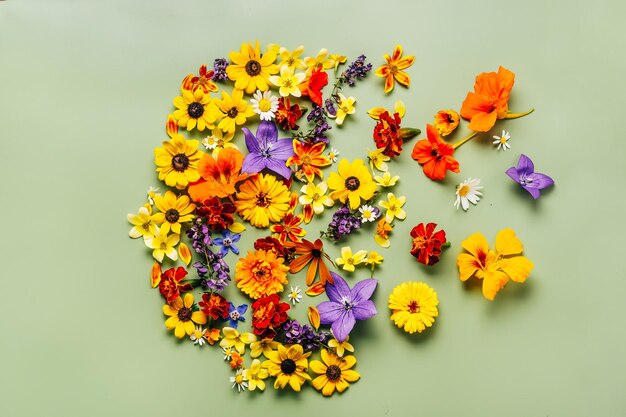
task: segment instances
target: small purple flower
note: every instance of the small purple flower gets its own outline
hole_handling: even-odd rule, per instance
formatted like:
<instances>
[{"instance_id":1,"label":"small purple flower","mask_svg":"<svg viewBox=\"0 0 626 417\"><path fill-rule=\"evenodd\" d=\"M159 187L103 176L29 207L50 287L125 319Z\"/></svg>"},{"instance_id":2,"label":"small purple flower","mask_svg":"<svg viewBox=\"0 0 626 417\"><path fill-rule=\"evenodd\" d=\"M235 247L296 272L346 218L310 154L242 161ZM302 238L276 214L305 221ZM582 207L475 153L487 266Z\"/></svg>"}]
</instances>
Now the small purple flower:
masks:
<instances>
[{"instance_id":1,"label":"small purple flower","mask_svg":"<svg viewBox=\"0 0 626 417\"><path fill-rule=\"evenodd\" d=\"M326 285L326 292L330 301L326 301L319 304L317 308L320 314L320 322L323 324L331 324L331 328L336 339L340 342L345 341L355 324L357 320L364 320L372 317L377 314L374 303L370 299L377 285L377 279L366 279L359 282L351 289L342 277L331 271L334 283Z\"/></svg>"},{"instance_id":2,"label":"small purple flower","mask_svg":"<svg viewBox=\"0 0 626 417\"><path fill-rule=\"evenodd\" d=\"M285 165L288 158L294 155L293 142L292 138L278 139L278 131L276 125L270 121L261 121L256 133L256 136L252 134L248 128L242 128L249 153L244 159L241 172L251 174L258 173L264 169L268 169L287 179L291 176L291 170Z\"/></svg>"},{"instance_id":3,"label":"small purple flower","mask_svg":"<svg viewBox=\"0 0 626 417\"><path fill-rule=\"evenodd\" d=\"M222 257L226 256L229 250L235 254L239 254L239 250L235 243L239 241L242 235L238 234L231 234L230 230L225 230L222 234L222 238L215 238L211 240L213 240L213 244L217 245L221 247L220 252Z\"/></svg>"},{"instance_id":4,"label":"small purple flower","mask_svg":"<svg viewBox=\"0 0 626 417\"><path fill-rule=\"evenodd\" d=\"M521 154L516 167L512 167L507 170L506 174L531 194L534 199L538 199L542 195L540 191L554 184L554 180L550 177L544 174L534 172L534 165L531 159L525 155Z\"/></svg>"},{"instance_id":5,"label":"small purple flower","mask_svg":"<svg viewBox=\"0 0 626 417\"><path fill-rule=\"evenodd\" d=\"M219 58L214 60L213 68L214 72L213 79L217 81L224 81L228 79L228 75L226 73L226 67L228 66L228 62L225 58Z\"/></svg>"},{"instance_id":6,"label":"small purple flower","mask_svg":"<svg viewBox=\"0 0 626 417\"><path fill-rule=\"evenodd\" d=\"M229 317L228 315L230 321L229 326L233 328L238 328L238 321L245 321L245 318L243 316L247 310L248 307L245 303L237 307L230 301L229 313Z\"/></svg>"}]
</instances>

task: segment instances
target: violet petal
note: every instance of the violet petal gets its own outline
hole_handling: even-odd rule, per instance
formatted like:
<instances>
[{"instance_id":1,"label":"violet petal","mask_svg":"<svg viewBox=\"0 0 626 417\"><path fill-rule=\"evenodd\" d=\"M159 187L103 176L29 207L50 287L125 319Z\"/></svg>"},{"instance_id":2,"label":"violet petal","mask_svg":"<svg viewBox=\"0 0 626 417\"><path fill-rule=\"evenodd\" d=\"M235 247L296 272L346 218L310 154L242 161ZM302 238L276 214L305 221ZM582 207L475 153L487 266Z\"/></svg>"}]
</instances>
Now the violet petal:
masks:
<instances>
[{"instance_id":1,"label":"violet petal","mask_svg":"<svg viewBox=\"0 0 626 417\"><path fill-rule=\"evenodd\" d=\"M326 292L329 300L339 303L341 303L342 298L346 297L347 298L351 298L351 292L349 286L341 276L331 271L331 275L333 278L334 284L326 284Z\"/></svg>"},{"instance_id":2,"label":"violet petal","mask_svg":"<svg viewBox=\"0 0 626 417\"><path fill-rule=\"evenodd\" d=\"M293 148L293 139L280 139L270 145L270 152L272 157L277 159L281 159L285 162L290 157L295 155Z\"/></svg>"},{"instance_id":3,"label":"violet petal","mask_svg":"<svg viewBox=\"0 0 626 417\"><path fill-rule=\"evenodd\" d=\"M378 281L375 279L365 279L358 282L351 290L351 298L354 303L359 303L362 301L369 300L373 293L376 288Z\"/></svg>"},{"instance_id":4,"label":"violet petal","mask_svg":"<svg viewBox=\"0 0 626 417\"><path fill-rule=\"evenodd\" d=\"M337 321L341 318L342 314L345 313L345 308L340 304L335 302L329 301L324 301L317 306L320 316L320 322L323 324L328 324L333 323Z\"/></svg>"},{"instance_id":5,"label":"violet petal","mask_svg":"<svg viewBox=\"0 0 626 417\"><path fill-rule=\"evenodd\" d=\"M370 300L365 300L352 307L351 311L353 314L356 320L365 320L370 318L376 315L377 311L374 302Z\"/></svg>"},{"instance_id":6,"label":"violet petal","mask_svg":"<svg viewBox=\"0 0 626 417\"><path fill-rule=\"evenodd\" d=\"M256 135L260 148L263 149L267 148L269 144L277 141L278 137L278 132L276 126L273 122L269 121L262 121L259 125L257 130Z\"/></svg>"},{"instance_id":7,"label":"violet petal","mask_svg":"<svg viewBox=\"0 0 626 417\"><path fill-rule=\"evenodd\" d=\"M507 175L516 182L519 183L520 183L519 176L519 174L516 168L514 167L512 167L508 169L507 168L506 173Z\"/></svg>"},{"instance_id":8,"label":"violet petal","mask_svg":"<svg viewBox=\"0 0 626 417\"><path fill-rule=\"evenodd\" d=\"M246 145L250 153L254 153L258 154L261 152L257 138L252 134L248 128L243 127L242 130L244 134L245 138Z\"/></svg>"},{"instance_id":9,"label":"violet petal","mask_svg":"<svg viewBox=\"0 0 626 417\"><path fill-rule=\"evenodd\" d=\"M241 172L243 173L254 174L259 172L263 170L266 166L266 160L258 154L253 153L249 153L244 159L242 166Z\"/></svg>"},{"instance_id":10,"label":"violet petal","mask_svg":"<svg viewBox=\"0 0 626 417\"><path fill-rule=\"evenodd\" d=\"M270 170L281 176L287 180L291 175L291 169L286 166L284 160L282 160L271 158L265 159L265 166ZM242 171L243 173L243 168Z\"/></svg>"},{"instance_id":11,"label":"violet petal","mask_svg":"<svg viewBox=\"0 0 626 417\"><path fill-rule=\"evenodd\" d=\"M343 342L348 337L356 322L354 315L350 312L344 312L344 314L337 320L333 322L331 328L335 337L339 342Z\"/></svg>"},{"instance_id":12,"label":"violet petal","mask_svg":"<svg viewBox=\"0 0 626 417\"><path fill-rule=\"evenodd\" d=\"M527 186L531 188L543 189L550 186L554 184L554 180L550 177L544 174L538 173L534 173L527 176L528 180L529 179L533 181L529 184L527 182Z\"/></svg>"},{"instance_id":13,"label":"violet petal","mask_svg":"<svg viewBox=\"0 0 626 417\"><path fill-rule=\"evenodd\" d=\"M531 159L525 155L521 153L517 166L517 171L520 176L524 175L528 175L534 172L534 165Z\"/></svg>"}]
</instances>

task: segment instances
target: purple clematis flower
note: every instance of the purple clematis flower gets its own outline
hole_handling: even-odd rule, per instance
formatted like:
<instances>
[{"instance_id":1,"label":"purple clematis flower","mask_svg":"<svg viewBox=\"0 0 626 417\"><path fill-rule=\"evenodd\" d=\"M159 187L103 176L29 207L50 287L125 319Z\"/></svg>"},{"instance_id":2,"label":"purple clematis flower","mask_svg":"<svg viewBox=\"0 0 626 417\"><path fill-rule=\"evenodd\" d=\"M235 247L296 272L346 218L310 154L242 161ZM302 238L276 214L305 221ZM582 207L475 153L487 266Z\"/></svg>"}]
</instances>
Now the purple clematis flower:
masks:
<instances>
[{"instance_id":1,"label":"purple clematis flower","mask_svg":"<svg viewBox=\"0 0 626 417\"><path fill-rule=\"evenodd\" d=\"M355 324L357 320L364 320L372 317L378 313L374 304L370 299L377 285L377 279L366 279L359 282L351 289L341 276L331 271L334 283L326 285L326 292L330 300L320 303L317 307L320 314L320 322L323 324L330 324L335 338L340 342L345 341Z\"/></svg>"},{"instance_id":2,"label":"purple clematis flower","mask_svg":"<svg viewBox=\"0 0 626 417\"><path fill-rule=\"evenodd\" d=\"M287 179L291 176L291 170L285 165L288 158L294 155L293 142L292 138L278 139L278 131L276 125L270 121L261 121L255 136L246 127L242 128L249 153L244 159L241 172L243 173L254 174L259 172L266 168Z\"/></svg>"},{"instance_id":3,"label":"purple clematis flower","mask_svg":"<svg viewBox=\"0 0 626 417\"><path fill-rule=\"evenodd\" d=\"M245 303L237 307L230 301L229 314L228 318L230 321L229 326L233 328L238 328L238 321L245 321L245 318L243 316L247 310L248 307Z\"/></svg>"},{"instance_id":4,"label":"purple clematis flower","mask_svg":"<svg viewBox=\"0 0 626 417\"><path fill-rule=\"evenodd\" d=\"M241 236L240 234L231 234L230 230L225 230L222 234L222 238L216 238L212 239L213 244L221 246L220 253L222 257L226 256L229 250L235 254L239 254L239 250L235 243L239 241Z\"/></svg>"},{"instance_id":5,"label":"purple clematis flower","mask_svg":"<svg viewBox=\"0 0 626 417\"><path fill-rule=\"evenodd\" d=\"M544 174L534 172L534 165L531 159L525 155L521 154L516 167L512 167L507 170L506 174L519 184L532 195L534 199L539 199L541 192L541 190L555 184L552 178Z\"/></svg>"}]
</instances>

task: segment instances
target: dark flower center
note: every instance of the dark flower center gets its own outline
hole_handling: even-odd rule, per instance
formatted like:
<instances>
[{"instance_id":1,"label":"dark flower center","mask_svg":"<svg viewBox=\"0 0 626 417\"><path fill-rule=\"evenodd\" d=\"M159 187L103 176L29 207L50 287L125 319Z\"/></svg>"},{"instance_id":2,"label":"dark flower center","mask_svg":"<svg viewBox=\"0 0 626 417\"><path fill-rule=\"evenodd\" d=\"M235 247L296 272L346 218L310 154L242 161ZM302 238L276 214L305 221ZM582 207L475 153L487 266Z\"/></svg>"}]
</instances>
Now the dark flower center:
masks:
<instances>
[{"instance_id":1,"label":"dark flower center","mask_svg":"<svg viewBox=\"0 0 626 417\"><path fill-rule=\"evenodd\" d=\"M331 365L329 366L328 366L325 374L329 380L334 381L338 380L341 376L341 369L336 365Z\"/></svg>"},{"instance_id":2,"label":"dark flower center","mask_svg":"<svg viewBox=\"0 0 626 417\"><path fill-rule=\"evenodd\" d=\"M262 68L259 62L254 60L249 60L251 61L248 61L245 67L246 73L251 76L255 76L261 73L261 68Z\"/></svg>"},{"instance_id":3,"label":"dark flower center","mask_svg":"<svg viewBox=\"0 0 626 417\"><path fill-rule=\"evenodd\" d=\"M312 249L311 253L313 258L320 258L322 253L322 251L318 249Z\"/></svg>"},{"instance_id":4,"label":"dark flower center","mask_svg":"<svg viewBox=\"0 0 626 417\"><path fill-rule=\"evenodd\" d=\"M240 316L239 312L235 310L236 311L231 312L230 315L231 320L237 321L238 319L239 321Z\"/></svg>"},{"instance_id":5,"label":"dark flower center","mask_svg":"<svg viewBox=\"0 0 626 417\"><path fill-rule=\"evenodd\" d=\"M420 306L417 301L411 301L408 305L408 309L410 313L415 313L419 312L420 308Z\"/></svg>"},{"instance_id":6,"label":"dark flower center","mask_svg":"<svg viewBox=\"0 0 626 417\"><path fill-rule=\"evenodd\" d=\"M353 191L357 190L360 186L360 182L358 178L357 177L351 176L352 177L348 177L345 181L345 185L348 190Z\"/></svg>"},{"instance_id":7,"label":"dark flower center","mask_svg":"<svg viewBox=\"0 0 626 417\"><path fill-rule=\"evenodd\" d=\"M437 156L438 154L438 150L433 148L431 151L431 156Z\"/></svg>"},{"instance_id":8,"label":"dark flower center","mask_svg":"<svg viewBox=\"0 0 626 417\"><path fill-rule=\"evenodd\" d=\"M143 224L142 223L142 228L145 230L149 230L151 222L147 222Z\"/></svg>"},{"instance_id":9,"label":"dark flower center","mask_svg":"<svg viewBox=\"0 0 626 417\"><path fill-rule=\"evenodd\" d=\"M188 168L189 164L189 158L184 154L176 154L172 159L172 165L173 169L179 172L183 172L184 171Z\"/></svg>"},{"instance_id":10,"label":"dark flower center","mask_svg":"<svg viewBox=\"0 0 626 417\"><path fill-rule=\"evenodd\" d=\"M265 193L259 193L257 196L257 201L256 205L259 207L268 207L270 203Z\"/></svg>"},{"instance_id":11,"label":"dark flower center","mask_svg":"<svg viewBox=\"0 0 626 417\"><path fill-rule=\"evenodd\" d=\"M188 113L191 118L197 119L201 117L204 113L204 106L200 103L196 102L192 102L188 107Z\"/></svg>"},{"instance_id":12,"label":"dark flower center","mask_svg":"<svg viewBox=\"0 0 626 417\"><path fill-rule=\"evenodd\" d=\"M446 114L447 123L451 124L451 123L455 122L454 121L452 117L451 114L447 113Z\"/></svg>"},{"instance_id":13,"label":"dark flower center","mask_svg":"<svg viewBox=\"0 0 626 417\"><path fill-rule=\"evenodd\" d=\"M296 363L291 359L286 359L281 362L281 371L285 374L292 374L296 369Z\"/></svg>"},{"instance_id":14,"label":"dark flower center","mask_svg":"<svg viewBox=\"0 0 626 417\"><path fill-rule=\"evenodd\" d=\"M180 216L179 212L175 209L171 208L165 213L165 218L167 222L172 223L176 223L180 217Z\"/></svg>"},{"instance_id":15,"label":"dark flower center","mask_svg":"<svg viewBox=\"0 0 626 417\"><path fill-rule=\"evenodd\" d=\"M230 118L236 118L238 111L236 107L232 107L228 110L227 115Z\"/></svg>"},{"instance_id":16,"label":"dark flower center","mask_svg":"<svg viewBox=\"0 0 626 417\"><path fill-rule=\"evenodd\" d=\"M177 314L180 321L184 322L191 321L192 311L191 309L186 307L181 307L183 308L179 309Z\"/></svg>"}]
</instances>

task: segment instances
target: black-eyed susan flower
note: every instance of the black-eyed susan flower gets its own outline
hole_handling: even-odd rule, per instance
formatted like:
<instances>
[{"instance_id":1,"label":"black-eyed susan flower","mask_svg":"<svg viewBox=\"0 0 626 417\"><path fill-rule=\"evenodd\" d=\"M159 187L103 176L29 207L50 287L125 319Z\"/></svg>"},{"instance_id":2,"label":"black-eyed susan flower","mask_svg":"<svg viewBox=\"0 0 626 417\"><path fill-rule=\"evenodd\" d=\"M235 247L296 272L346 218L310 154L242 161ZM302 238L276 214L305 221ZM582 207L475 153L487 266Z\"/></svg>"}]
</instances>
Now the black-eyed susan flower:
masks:
<instances>
[{"instance_id":1,"label":"black-eyed susan flower","mask_svg":"<svg viewBox=\"0 0 626 417\"><path fill-rule=\"evenodd\" d=\"M206 93L200 88L194 91L181 89L181 96L176 97L173 102L177 110L174 110L173 117L179 127L183 127L190 131L195 128L200 131L207 129L213 129L217 114L215 105L209 95L209 93Z\"/></svg>"},{"instance_id":2,"label":"black-eyed susan flower","mask_svg":"<svg viewBox=\"0 0 626 417\"><path fill-rule=\"evenodd\" d=\"M174 329L174 333L177 338L181 339L186 335L190 336L195 333L196 325L206 324L207 318L205 314L200 311L196 311L197 307L195 306L193 294L185 293L184 298L178 297L170 304L163 305L163 313L169 318L165 321L165 325L168 330Z\"/></svg>"},{"instance_id":3,"label":"black-eyed susan flower","mask_svg":"<svg viewBox=\"0 0 626 417\"><path fill-rule=\"evenodd\" d=\"M223 116L217 127L225 133L235 132L236 126L244 124L248 118L254 116L254 109L247 101L243 99L243 91L235 89L231 95L222 90L222 100L216 99L214 102Z\"/></svg>"},{"instance_id":4,"label":"black-eyed susan flower","mask_svg":"<svg viewBox=\"0 0 626 417\"><path fill-rule=\"evenodd\" d=\"M295 391L299 392L303 383L307 380L312 380L307 372L308 366L308 358L312 352L304 353L302 345L296 344L287 347L279 343L277 350L273 351L268 354L268 360L263 363L263 366L267 368L270 375L276 378L274 385L275 389L284 389L287 384Z\"/></svg>"},{"instance_id":5,"label":"black-eyed susan flower","mask_svg":"<svg viewBox=\"0 0 626 417\"><path fill-rule=\"evenodd\" d=\"M164 141L161 148L155 148L155 163L157 166L158 178L169 186L179 189L185 189L189 183L198 181L200 177L198 170L198 162L202 157L202 153L198 150L199 141L195 140L186 140L181 134L174 134L170 141Z\"/></svg>"},{"instance_id":6,"label":"black-eyed susan flower","mask_svg":"<svg viewBox=\"0 0 626 417\"><path fill-rule=\"evenodd\" d=\"M421 282L404 282L394 288L389 297L389 302L388 306L392 311L391 319L397 327L411 334L416 332L420 333L426 329L426 327L431 327L438 315L438 300L436 292L426 284Z\"/></svg>"},{"instance_id":7,"label":"black-eyed susan flower","mask_svg":"<svg viewBox=\"0 0 626 417\"><path fill-rule=\"evenodd\" d=\"M191 221L194 217L193 212L196 206L192 203L187 195L182 195L178 197L171 191L167 191L164 196L154 196L155 205L160 211L152 216L155 222L162 225L162 232L169 233L170 229L173 233L180 234L181 230L181 223L185 223Z\"/></svg>"},{"instance_id":8,"label":"black-eyed susan flower","mask_svg":"<svg viewBox=\"0 0 626 417\"><path fill-rule=\"evenodd\" d=\"M232 63L225 69L229 79L235 81L235 88L250 94L257 90L265 91L269 89L268 80L270 76L278 72L278 67L274 64L277 54L273 47L264 54L261 54L259 42L257 40L255 44L242 43L240 52L233 51L228 55Z\"/></svg>"},{"instance_id":9,"label":"black-eyed susan flower","mask_svg":"<svg viewBox=\"0 0 626 417\"><path fill-rule=\"evenodd\" d=\"M373 182L372 177L362 159L357 159L351 163L347 159L342 159L339 163L338 168L338 172L332 172L329 177L327 182L330 189L334 191L329 195L333 199L338 199L343 203L349 201L349 205L352 210L356 210L360 205L362 200L366 201L372 198L376 190L376 184Z\"/></svg>"},{"instance_id":10,"label":"black-eyed susan flower","mask_svg":"<svg viewBox=\"0 0 626 417\"><path fill-rule=\"evenodd\" d=\"M336 390L341 393L349 387L349 383L357 381L360 377L358 373L351 369L357 362L355 356L351 356L340 357L325 349L321 349L321 361L313 360L310 365L312 371L319 375L311 382L316 390L321 391L324 396L331 396Z\"/></svg>"}]
</instances>

